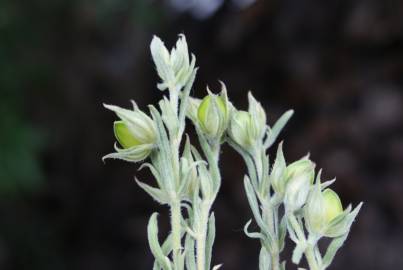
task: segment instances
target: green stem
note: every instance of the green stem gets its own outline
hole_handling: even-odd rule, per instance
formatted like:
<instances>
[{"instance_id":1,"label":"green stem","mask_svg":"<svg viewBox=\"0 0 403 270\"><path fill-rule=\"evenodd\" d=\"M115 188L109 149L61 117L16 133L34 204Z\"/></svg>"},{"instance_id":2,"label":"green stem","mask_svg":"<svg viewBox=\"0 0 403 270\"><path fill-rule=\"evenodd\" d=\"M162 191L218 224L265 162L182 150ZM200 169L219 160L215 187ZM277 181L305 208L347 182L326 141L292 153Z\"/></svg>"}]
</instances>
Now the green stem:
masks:
<instances>
[{"instance_id":1,"label":"green stem","mask_svg":"<svg viewBox=\"0 0 403 270\"><path fill-rule=\"evenodd\" d=\"M174 85L170 87L169 88L169 99L173 108L176 116L178 113L179 96L179 92L176 90L176 86Z\"/></svg>"},{"instance_id":2,"label":"green stem","mask_svg":"<svg viewBox=\"0 0 403 270\"><path fill-rule=\"evenodd\" d=\"M276 208L269 204L264 205L263 214L263 220L268 224L268 228L273 241L272 243L268 243L270 247L270 249L266 248L270 254L271 258L271 269L274 270L279 270L280 268L280 261L279 250L278 235L276 232L275 216L273 216L277 214Z\"/></svg>"},{"instance_id":3,"label":"green stem","mask_svg":"<svg viewBox=\"0 0 403 270\"><path fill-rule=\"evenodd\" d=\"M271 255L271 269L274 270L280 270L280 259L279 252L273 252L272 250Z\"/></svg>"},{"instance_id":4,"label":"green stem","mask_svg":"<svg viewBox=\"0 0 403 270\"><path fill-rule=\"evenodd\" d=\"M260 147L258 144L253 150L253 157L256 168L257 174L257 183L260 187L260 185L263 180L263 168L261 155L260 151ZM254 187L257 188L259 187Z\"/></svg>"},{"instance_id":5,"label":"green stem","mask_svg":"<svg viewBox=\"0 0 403 270\"><path fill-rule=\"evenodd\" d=\"M207 270L206 267L206 244L207 234L208 218L210 210L210 206L204 202L203 202L200 220L200 227L198 233L198 237L196 241L197 266L197 270Z\"/></svg>"},{"instance_id":6,"label":"green stem","mask_svg":"<svg viewBox=\"0 0 403 270\"><path fill-rule=\"evenodd\" d=\"M288 219L299 240L299 241L303 241L306 242L306 239L305 234L301 228L294 214L289 214Z\"/></svg>"},{"instance_id":7,"label":"green stem","mask_svg":"<svg viewBox=\"0 0 403 270\"><path fill-rule=\"evenodd\" d=\"M172 159L172 163L175 186L175 189L176 191L180 184L180 164L179 151L181 138L180 137L174 139L171 144L172 150L172 155L173 155Z\"/></svg>"},{"instance_id":8,"label":"green stem","mask_svg":"<svg viewBox=\"0 0 403 270\"><path fill-rule=\"evenodd\" d=\"M171 218L172 240L172 246L173 262L175 266L176 266L179 259L179 255L182 249L181 242L181 209L180 202L174 201L171 205Z\"/></svg>"},{"instance_id":9,"label":"green stem","mask_svg":"<svg viewBox=\"0 0 403 270\"><path fill-rule=\"evenodd\" d=\"M301 241L307 242L307 246L304 252L307 261L309 266L310 270L321 270L321 268L315 256L315 251L314 253L315 245L312 240L312 239L307 240L305 234L301 228L294 214L290 214L292 215L289 215L289 220L300 242Z\"/></svg>"},{"instance_id":10,"label":"green stem","mask_svg":"<svg viewBox=\"0 0 403 270\"><path fill-rule=\"evenodd\" d=\"M308 245L305 251L305 256L307 260L310 270L320 270L320 268L315 258L314 247L312 244L308 244Z\"/></svg>"},{"instance_id":11,"label":"green stem","mask_svg":"<svg viewBox=\"0 0 403 270\"><path fill-rule=\"evenodd\" d=\"M199 140L201 145L204 153L207 159L209 165L209 169L212 179L214 186L213 194L210 194L208 198L204 198L201 207L200 221L199 226L197 230L196 249L197 270L207 270L206 259L206 249L207 231L209 219L209 215L212 204L216 197L218 193L221 182L221 177L218 165L219 157L220 145L218 141L209 144L202 134L198 130Z\"/></svg>"},{"instance_id":12,"label":"green stem","mask_svg":"<svg viewBox=\"0 0 403 270\"><path fill-rule=\"evenodd\" d=\"M277 235L275 231L274 216L274 211L273 207L269 204L265 204L263 207L263 219L267 224L270 231L270 233L273 239L277 239Z\"/></svg>"}]
</instances>

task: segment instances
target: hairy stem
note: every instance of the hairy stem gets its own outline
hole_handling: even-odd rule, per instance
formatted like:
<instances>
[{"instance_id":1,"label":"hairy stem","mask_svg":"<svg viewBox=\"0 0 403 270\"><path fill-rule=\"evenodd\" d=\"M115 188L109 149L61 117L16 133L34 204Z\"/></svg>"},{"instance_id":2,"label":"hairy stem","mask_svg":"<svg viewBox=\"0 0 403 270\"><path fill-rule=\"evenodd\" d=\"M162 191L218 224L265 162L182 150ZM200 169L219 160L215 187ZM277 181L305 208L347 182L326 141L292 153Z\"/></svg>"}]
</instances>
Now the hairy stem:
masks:
<instances>
[{"instance_id":1,"label":"hairy stem","mask_svg":"<svg viewBox=\"0 0 403 270\"><path fill-rule=\"evenodd\" d=\"M280 270L280 259L279 252L273 252L272 250L271 255L271 269L274 270Z\"/></svg>"},{"instance_id":2,"label":"hairy stem","mask_svg":"<svg viewBox=\"0 0 403 270\"><path fill-rule=\"evenodd\" d=\"M212 204L218 194L219 188L221 181L221 177L218 165L220 146L218 142L213 142L211 146L207 141L203 140L203 137L199 136L203 151L207 159L209 166L209 170L211 174L213 182L215 183L215 187L212 194L207 198L204 198L202 203L200 221L197 236L196 242L197 270L207 270L206 259L206 249L207 231L209 219L209 215Z\"/></svg>"},{"instance_id":3,"label":"hairy stem","mask_svg":"<svg viewBox=\"0 0 403 270\"><path fill-rule=\"evenodd\" d=\"M171 204L171 218L172 240L172 249L173 261L174 265L177 265L178 259L178 257L182 248L181 241L181 207L179 202L175 201Z\"/></svg>"},{"instance_id":4,"label":"hairy stem","mask_svg":"<svg viewBox=\"0 0 403 270\"><path fill-rule=\"evenodd\" d=\"M270 204L265 204L263 211L263 218L264 220L268 225L269 232L274 242L270 243L269 242L270 248L268 251L270 253L271 259L271 269L274 270L279 270L280 268L279 243L278 245L278 235L276 231L277 223L276 225L274 221L278 219L274 216L278 213L275 206L273 206Z\"/></svg>"},{"instance_id":5,"label":"hairy stem","mask_svg":"<svg viewBox=\"0 0 403 270\"><path fill-rule=\"evenodd\" d=\"M308 244L308 245L305 251L305 256L307 260L310 270L320 270L320 268L315 258L314 247L312 244Z\"/></svg>"},{"instance_id":6,"label":"hairy stem","mask_svg":"<svg viewBox=\"0 0 403 270\"><path fill-rule=\"evenodd\" d=\"M305 234L302 229L297 219L294 214L290 214L292 215L289 215L289 221L291 225L298 237L299 241L307 242L307 245L305 251L304 250L305 257L308 263L310 270L321 270L321 268L315 256L315 244L313 244L311 239L307 240Z\"/></svg>"},{"instance_id":7,"label":"hairy stem","mask_svg":"<svg viewBox=\"0 0 403 270\"><path fill-rule=\"evenodd\" d=\"M210 206L206 204L203 202L200 224L198 235L196 242L197 242L196 246L197 262L197 270L209 270L204 268L206 268L206 244L207 234L208 218L210 210Z\"/></svg>"}]
</instances>

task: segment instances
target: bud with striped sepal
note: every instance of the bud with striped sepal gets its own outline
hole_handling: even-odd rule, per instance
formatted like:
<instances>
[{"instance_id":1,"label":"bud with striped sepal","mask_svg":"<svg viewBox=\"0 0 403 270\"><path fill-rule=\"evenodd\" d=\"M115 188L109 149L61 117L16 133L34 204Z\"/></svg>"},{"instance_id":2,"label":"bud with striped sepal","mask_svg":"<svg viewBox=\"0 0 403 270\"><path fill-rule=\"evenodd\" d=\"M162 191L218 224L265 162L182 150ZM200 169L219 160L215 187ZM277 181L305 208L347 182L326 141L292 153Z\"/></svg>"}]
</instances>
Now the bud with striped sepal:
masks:
<instances>
[{"instance_id":1,"label":"bud with striped sepal","mask_svg":"<svg viewBox=\"0 0 403 270\"><path fill-rule=\"evenodd\" d=\"M185 86L192 74L195 67L195 57L192 53L192 57L190 60L189 55L188 46L184 35L179 35L179 39L178 39L175 47L169 52L160 37L154 36L150 46L151 52L158 74L162 80L162 82L158 84L158 89L163 90L174 87L176 88L170 90L180 90L184 86Z\"/></svg>"},{"instance_id":2,"label":"bud with striped sepal","mask_svg":"<svg viewBox=\"0 0 403 270\"><path fill-rule=\"evenodd\" d=\"M197 124L201 130L205 135L211 139L220 139L225 132L228 126L230 113L231 109L230 104L227 97L225 85L222 82L222 91L220 95L216 95L211 93L208 88L209 95L205 96L198 107L197 114Z\"/></svg>"},{"instance_id":3,"label":"bud with striped sepal","mask_svg":"<svg viewBox=\"0 0 403 270\"><path fill-rule=\"evenodd\" d=\"M320 174L319 172L315 185L310 194L304 209L304 214L306 226L309 232L320 237L324 236L329 237L338 237L349 232L350 227L361 207L361 204L352 211L351 210L351 205L344 211L340 198L336 192L329 188L322 190L322 185L320 182Z\"/></svg>"},{"instance_id":4,"label":"bud with striped sepal","mask_svg":"<svg viewBox=\"0 0 403 270\"><path fill-rule=\"evenodd\" d=\"M249 91L248 97L249 101L249 107L248 111L244 111L240 110L234 112L231 120L229 131L229 136L239 145L246 150L251 150L258 142L262 140L265 134L267 129L266 120L266 115L260 103L259 104Z\"/></svg>"},{"instance_id":5,"label":"bud with striped sepal","mask_svg":"<svg viewBox=\"0 0 403 270\"><path fill-rule=\"evenodd\" d=\"M306 158L303 158L287 166L285 174L286 174L286 188L284 200L284 203L287 211L294 212L302 208L302 207L306 202L312 184L314 180L315 170L315 164L310 160Z\"/></svg>"},{"instance_id":6,"label":"bud with striped sepal","mask_svg":"<svg viewBox=\"0 0 403 270\"><path fill-rule=\"evenodd\" d=\"M135 104L133 110L124 109L117 106L109 105L103 105L108 109L114 111L121 120L114 122L114 133L118 142L122 148L115 145L116 152L104 156L103 159L110 158L114 158L134 162L142 161L148 157L155 146L156 140L156 128L152 119L144 113L138 109Z\"/></svg>"}]
</instances>

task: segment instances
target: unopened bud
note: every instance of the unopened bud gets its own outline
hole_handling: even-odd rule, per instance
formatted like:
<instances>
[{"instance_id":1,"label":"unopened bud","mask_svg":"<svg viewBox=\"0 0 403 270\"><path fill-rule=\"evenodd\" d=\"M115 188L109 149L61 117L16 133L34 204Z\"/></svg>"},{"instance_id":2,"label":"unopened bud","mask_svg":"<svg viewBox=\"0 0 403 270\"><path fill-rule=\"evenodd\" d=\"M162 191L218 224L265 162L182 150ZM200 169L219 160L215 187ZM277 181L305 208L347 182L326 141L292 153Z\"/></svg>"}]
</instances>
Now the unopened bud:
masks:
<instances>
[{"instance_id":1,"label":"unopened bud","mask_svg":"<svg viewBox=\"0 0 403 270\"><path fill-rule=\"evenodd\" d=\"M306 202L311 186L313 182L315 171L314 173L315 166L313 162L307 159L302 159L289 165L286 170L286 189L284 203L287 210L293 212L299 210Z\"/></svg>"},{"instance_id":2,"label":"unopened bud","mask_svg":"<svg viewBox=\"0 0 403 270\"><path fill-rule=\"evenodd\" d=\"M251 137L250 132L251 117L249 113L245 111L236 111L235 113L234 111L231 121L229 131L229 136L238 144L242 147L246 149L250 148L253 142L253 138Z\"/></svg>"},{"instance_id":3,"label":"unopened bud","mask_svg":"<svg viewBox=\"0 0 403 270\"><path fill-rule=\"evenodd\" d=\"M106 108L115 112L121 120L114 122L114 133L117 140L122 148L116 146L115 149L117 152L107 155L102 159L111 158L116 158L135 162L143 160L149 156L156 142L156 129L153 120L137 108L133 110L129 110L110 105L105 105Z\"/></svg>"},{"instance_id":4,"label":"unopened bud","mask_svg":"<svg viewBox=\"0 0 403 270\"><path fill-rule=\"evenodd\" d=\"M265 134L267 128L266 123L266 115L260 103L255 100L255 99L250 92L248 96L249 100L249 111L244 111L240 110L235 112L232 117L229 130L229 136L238 144L243 148L247 150L251 150L253 146L255 146L258 141L261 141Z\"/></svg>"},{"instance_id":5,"label":"unopened bud","mask_svg":"<svg viewBox=\"0 0 403 270\"><path fill-rule=\"evenodd\" d=\"M197 114L197 118L200 129L205 134L210 138L215 139L220 139L226 130L228 125L229 119L229 104L225 97L216 95L209 93L201 102L198 108Z\"/></svg>"},{"instance_id":6,"label":"unopened bud","mask_svg":"<svg viewBox=\"0 0 403 270\"><path fill-rule=\"evenodd\" d=\"M348 216L343 215L343 209L341 201L338 195L333 190L329 189L322 191L321 192L320 183L315 185L315 187L311 193L307 202L304 208L304 213L307 226L308 230L312 233L322 236L330 236L336 234L342 233L346 230L342 220ZM335 222L339 225L336 228L336 224L332 224L341 216L340 222Z\"/></svg>"},{"instance_id":7,"label":"unopened bud","mask_svg":"<svg viewBox=\"0 0 403 270\"><path fill-rule=\"evenodd\" d=\"M191 60L190 60L188 48L185 36L184 35L180 35L175 47L169 52L164 44L161 39L155 36L152 41L150 47L153 59L156 66L157 71L162 81L158 86L159 90L164 90L171 87L175 86L178 90L185 86L191 75L195 67L195 58L193 54Z\"/></svg>"}]
</instances>

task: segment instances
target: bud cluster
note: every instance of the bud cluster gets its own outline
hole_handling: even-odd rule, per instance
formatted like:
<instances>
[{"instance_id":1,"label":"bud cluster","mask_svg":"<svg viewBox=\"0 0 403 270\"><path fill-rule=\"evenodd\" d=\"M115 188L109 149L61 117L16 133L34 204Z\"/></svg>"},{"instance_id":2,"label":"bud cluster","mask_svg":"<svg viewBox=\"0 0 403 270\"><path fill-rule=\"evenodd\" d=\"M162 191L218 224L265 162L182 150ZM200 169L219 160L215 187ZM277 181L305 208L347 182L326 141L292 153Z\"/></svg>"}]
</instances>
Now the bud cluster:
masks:
<instances>
[{"instance_id":1,"label":"bud cluster","mask_svg":"<svg viewBox=\"0 0 403 270\"><path fill-rule=\"evenodd\" d=\"M285 261L281 262L280 255L285 245L287 234L295 244L292 262L298 265L304 255L311 270L324 270L330 265L336 253L348 236L352 224L360 209L361 203L353 210L351 205L344 209L338 194L328 187L335 181L321 182L321 173L315 173L315 163L307 156L287 165L283 152L283 143L279 144L272 166L267 153L292 115L292 110L285 112L273 126L267 125L267 117L262 105L249 92L248 96L249 110L238 110L229 101L225 85L221 81L221 92L215 95L207 88L208 93L202 100L190 96L197 70L194 55L189 53L185 35L180 35L174 48L169 51L159 37L154 37L150 46L152 58L161 81L157 86L160 91L168 89L168 95L163 97L156 107L149 105L149 112L141 111L134 102L131 110L112 105L103 105L115 113L119 119L113 123L116 152L106 155L103 159L109 158L120 159L131 162L141 162L148 159L140 168L149 168L156 181L155 187L136 180L139 186L157 202L169 206L171 213L171 231L162 245L159 243L157 213L151 215L147 230L150 249L155 259L153 270L217 270L221 265L211 266L212 249L215 237L215 217L211 209L220 189L221 181L219 166L220 145L227 142L244 158L248 173L244 179L245 192L259 232L249 232L250 219L243 230L249 237L259 239L261 246L259 265L260 270L285 270ZM201 151L196 148L185 134L186 116L194 123ZM332 239L322 258L317 241L324 237Z\"/></svg>"},{"instance_id":2,"label":"bud cluster","mask_svg":"<svg viewBox=\"0 0 403 270\"><path fill-rule=\"evenodd\" d=\"M333 258L330 254L335 254L347 236L354 221L362 205L360 203L353 211L351 205L344 210L340 199L336 192L327 187L335 181L333 180L321 184L321 172L317 174L315 183L315 165L308 156L287 165L283 154L283 145L281 142L278 147L276 157L271 170L263 170L263 177L259 178L259 172L256 176L253 168L249 172L249 176L245 182L245 188L255 220L261 230L260 237L264 247L269 246L270 257L276 257L284 246L284 232L288 231L291 238L296 245L291 260L298 265L304 253L311 269L323 270L329 266ZM318 255L312 256L318 248L318 241L323 237L333 238L323 258ZM254 156L253 161L257 170L259 162L266 162L269 157ZM276 225L281 231L273 230L272 223L277 220L285 221ZM248 232L249 222L244 230L250 237L255 238L256 234ZM285 210L282 218L278 216L280 206ZM248 156L244 154L245 161L248 161ZM307 237L305 231L309 232ZM260 258L266 262L267 259Z\"/></svg>"},{"instance_id":3,"label":"bud cluster","mask_svg":"<svg viewBox=\"0 0 403 270\"><path fill-rule=\"evenodd\" d=\"M336 252L347 237L351 226L360 209L362 204L358 205L353 211L350 205L344 211L338 195L332 190L327 187L335 181L329 181L322 184L320 180L320 173L315 177L315 163L307 156L287 165L283 152L283 143L279 144L274 162L270 170L267 150L274 142L282 129L292 115L292 111L287 112L271 127L266 124L266 115L261 105L249 93L249 111L234 110L228 131L229 142L243 157L248 168L249 174L245 179L245 189L255 222L260 227L260 232L248 232L250 221L245 225L245 233L252 238L259 238L262 244L262 250L260 254L260 263L264 269L284 269L285 265L280 265L279 253L283 250L287 231L292 241L296 244L292 259L295 264L299 264L302 256L305 255L311 270L323 270L329 266ZM318 241L323 237L333 238L323 258L317 253L318 247ZM282 218L279 213L283 213Z\"/></svg>"}]
</instances>

